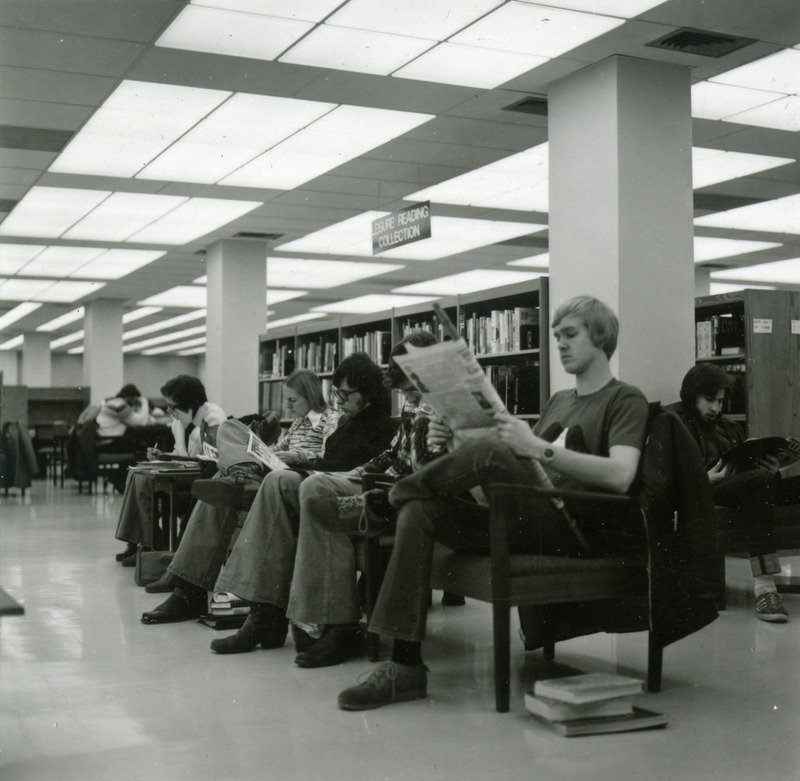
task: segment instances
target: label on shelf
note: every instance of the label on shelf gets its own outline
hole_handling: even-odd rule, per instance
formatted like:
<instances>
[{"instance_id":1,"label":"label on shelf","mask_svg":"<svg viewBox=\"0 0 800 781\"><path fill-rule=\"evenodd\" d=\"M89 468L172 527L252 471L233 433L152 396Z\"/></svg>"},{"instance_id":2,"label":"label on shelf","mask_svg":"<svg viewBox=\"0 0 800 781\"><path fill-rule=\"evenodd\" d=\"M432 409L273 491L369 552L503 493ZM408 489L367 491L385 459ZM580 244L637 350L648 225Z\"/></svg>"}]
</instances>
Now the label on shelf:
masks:
<instances>
[{"instance_id":1,"label":"label on shelf","mask_svg":"<svg viewBox=\"0 0 800 781\"><path fill-rule=\"evenodd\" d=\"M795 334L800 335L800 320L796 320L792 319L791 322L791 334Z\"/></svg>"},{"instance_id":2,"label":"label on shelf","mask_svg":"<svg viewBox=\"0 0 800 781\"><path fill-rule=\"evenodd\" d=\"M773 332L773 320L770 318L753 318L753 333L770 334Z\"/></svg>"}]
</instances>

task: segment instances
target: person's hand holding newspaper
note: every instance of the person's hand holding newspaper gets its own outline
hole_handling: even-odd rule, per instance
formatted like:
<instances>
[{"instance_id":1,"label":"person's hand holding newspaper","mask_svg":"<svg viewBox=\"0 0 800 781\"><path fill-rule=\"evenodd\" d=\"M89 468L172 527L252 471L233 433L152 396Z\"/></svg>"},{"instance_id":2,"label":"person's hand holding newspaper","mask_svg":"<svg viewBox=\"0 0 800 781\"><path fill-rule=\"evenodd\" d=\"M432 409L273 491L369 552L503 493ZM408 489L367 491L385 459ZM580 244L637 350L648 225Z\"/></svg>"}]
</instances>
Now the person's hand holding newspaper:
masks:
<instances>
[{"instance_id":1,"label":"person's hand holding newspaper","mask_svg":"<svg viewBox=\"0 0 800 781\"><path fill-rule=\"evenodd\" d=\"M530 426L526 421L512 417L507 413L494 413L497 433L500 439L511 448L516 455L523 458L540 458L545 448L550 444L546 441L536 436Z\"/></svg>"}]
</instances>

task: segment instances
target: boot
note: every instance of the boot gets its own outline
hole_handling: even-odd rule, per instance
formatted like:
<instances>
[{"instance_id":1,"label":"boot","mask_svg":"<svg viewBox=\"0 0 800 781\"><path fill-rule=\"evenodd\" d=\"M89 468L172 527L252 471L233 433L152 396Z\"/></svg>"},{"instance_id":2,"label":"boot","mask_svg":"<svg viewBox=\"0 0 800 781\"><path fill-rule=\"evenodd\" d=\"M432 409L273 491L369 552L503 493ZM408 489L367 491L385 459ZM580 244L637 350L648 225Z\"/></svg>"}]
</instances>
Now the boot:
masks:
<instances>
[{"instance_id":1,"label":"boot","mask_svg":"<svg viewBox=\"0 0 800 781\"><path fill-rule=\"evenodd\" d=\"M260 644L264 649L279 648L284 644L288 631L288 623L284 611L270 604L260 604L254 603L243 625L235 634L225 638L213 640L210 645L211 650L221 654L245 653L253 651Z\"/></svg>"},{"instance_id":2,"label":"boot","mask_svg":"<svg viewBox=\"0 0 800 781\"><path fill-rule=\"evenodd\" d=\"M364 649L363 636L358 625L327 625L321 637L305 651L297 655L295 662L299 667L312 668L336 665L362 654Z\"/></svg>"},{"instance_id":3,"label":"boot","mask_svg":"<svg viewBox=\"0 0 800 781\"><path fill-rule=\"evenodd\" d=\"M178 578L173 592L168 599L151 611L144 612L141 617L142 624L158 624L179 622L198 618L207 609L207 591Z\"/></svg>"}]
</instances>

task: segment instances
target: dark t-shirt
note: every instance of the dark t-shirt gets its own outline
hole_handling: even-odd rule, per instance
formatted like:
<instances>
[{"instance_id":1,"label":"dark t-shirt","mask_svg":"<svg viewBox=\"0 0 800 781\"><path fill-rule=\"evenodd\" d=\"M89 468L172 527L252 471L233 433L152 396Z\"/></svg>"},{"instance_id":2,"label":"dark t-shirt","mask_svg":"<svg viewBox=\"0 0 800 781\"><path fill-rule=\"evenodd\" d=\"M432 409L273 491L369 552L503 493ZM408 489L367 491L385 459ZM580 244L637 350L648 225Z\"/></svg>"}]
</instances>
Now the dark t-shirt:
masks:
<instances>
[{"instance_id":1,"label":"dark t-shirt","mask_svg":"<svg viewBox=\"0 0 800 781\"><path fill-rule=\"evenodd\" d=\"M641 451L644 443L648 411L647 399L637 387L612 379L607 385L591 394L580 395L574 390L556 392L548 401L534 430L537 435L575 451L608 457L611 446L622 445L634 447ZM579 482L551 468L546 468L553 483L556 487L572 488L585 488Z\"/></svg>"}]
</instances>

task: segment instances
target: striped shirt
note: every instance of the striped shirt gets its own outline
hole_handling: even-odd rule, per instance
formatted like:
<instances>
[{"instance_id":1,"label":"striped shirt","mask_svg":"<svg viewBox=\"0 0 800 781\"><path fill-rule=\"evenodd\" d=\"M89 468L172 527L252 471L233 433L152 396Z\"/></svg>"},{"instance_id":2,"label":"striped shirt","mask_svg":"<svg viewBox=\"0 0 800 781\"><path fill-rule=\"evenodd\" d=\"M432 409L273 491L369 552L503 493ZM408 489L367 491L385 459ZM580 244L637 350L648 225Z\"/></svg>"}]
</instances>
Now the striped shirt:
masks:
<instances>
[{"instance_id":1,"label":"striped shirt","mask_svg":"<svg viewBox=\"0 0 800 781\"><path fill-rule=\"evenodd\" d=\"M307 417L296 418L274 446L275 451L296 451L299 457L299 463L305 465L312 465L324 457L325 443L338 426L342 413L332 408L326 408L322 413L316 425Z\"/></svg>"}]
</instances>

